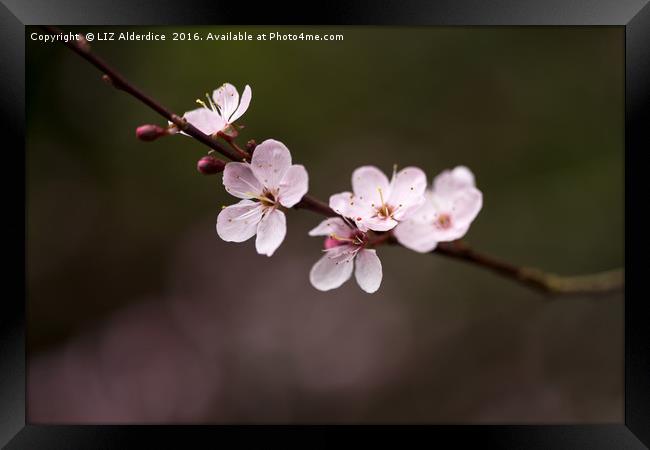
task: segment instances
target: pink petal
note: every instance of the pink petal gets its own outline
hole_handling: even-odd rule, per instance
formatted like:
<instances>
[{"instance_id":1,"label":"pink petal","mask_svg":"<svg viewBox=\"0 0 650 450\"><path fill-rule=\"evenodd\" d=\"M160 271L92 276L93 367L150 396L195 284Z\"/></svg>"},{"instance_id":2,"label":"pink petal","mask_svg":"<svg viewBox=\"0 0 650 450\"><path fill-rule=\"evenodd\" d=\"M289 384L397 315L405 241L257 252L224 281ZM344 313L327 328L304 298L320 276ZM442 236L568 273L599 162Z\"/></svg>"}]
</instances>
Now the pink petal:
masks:
<instances>
[{"instance_id":1,"label":"pink petal","mask_svg":"<svg viewBox=\"0 0 650 450\"><path fill-rule=\"evenodd\" d=\"M223 129L226 125L226 124L219 114L207 108L202 107L191 111L185 112L183 117L191 124L205 134L211 135Z\"/></svg>"},{"instance_id":2,"label":"pink petal","mask_svg":"<svg viewBox=\"0 0 650 450\"><path fill-rule=\"evenodd\" d=\"M436 177L433 182L433 188L436 193L440 195L448 195L454 192L475 186L475 181L473 173L466 166L458 166L451 170L445 170Z\"/></svg>"},{"instance_id":3,"label":"pink petal","mask_svg":"<svg viewBox=\"0 0 650 450\"><path fill-rule=\"evenodd\" d=\"M452 221L460 226L469 226L479 213L482 207L482 192L475 188L469 188L456 194L453 199L452 214Z\"/></svg>"},{"instance_id":4,"label":"pink petal","mask_svg":"<svg viewBox=\"0 0 650 450\"><path fill-rule=\"evenodd\" d=\"M231 83L225 83L214 91L212 96L214 101L219 108L224 121L230 123L230 118L238 107L239 103L239 95L237 90Z\"/></svg>"},{"instance_id":5,"label":"pink petal","mask_svg":"<svg viewBox=\"0 0 650 450\"><path fill-rule=\"evenodd\" d=\"M249 106L252 96L252 92L250 86L246 85L242 94L241 99L239 105L235 111L229 119L229 123L233 123L244 114L247 110Z\"/></svg>"},{"instance_id":6,"label":"pink petal","mask_svg":"<svg viewBox=\"0 0 650 450\"><path fill-rule=\"evenodd\" d=\"M286 218L284 212L274 209L265 214L258 226L257 230L256 249L259 254L270 256L274 253L284 240L286 233Z\"/></svg>"},{"instance_id":7,"label":"pink petal","mask_svg":"<svg viewBox=\"0 0 650 450\"><path fill-rule=\"evenodd\" d=\"M389 199L387 201L392 207L396 208L393 215L396 220L406 220L424 201L424 195L427 184L426 175L422 170L416 167L407 167L396 173L392 180Z\"/></svg>"},{"instance_id":8,"label":"pink petal","mask_svg":"<svg viewBox=\"0 0 650 450\"><path fill-rule=\"evenodd\" d=\"M279 190L279 200L282 205L289 208L297 204L308 191L308 175L306 169L301 165L292 165L286 172L280 183Z\"/></svg>"},{"instance_id":9,"label":"pink petal","mask_svg":"<svg viewBox=\"0 0 650 450\"><path fill-rule=\"evenodd\" d=\"M326 291L340 287L344 283L352 276L354 255L351 246L339 246L325 252L325 255L319 259L312 268L310 272L310 283L317 289L321 291Z\"/></svg>"},{"instance_id":10,"label":"pink petal","mask_svg":"<svg viewBox=\"0 0 650 450\"><path fill-rule=\"evenodd\" d=\"M382 279L382 266L375 250L362 249L357 255L356 260L355 278L361 289L368 293L374 293L379 289Z\"/></svg>"},{"instance_id":11,"label":"pink petal","mask_svg":"<svg viewBox=\"0 0 650 450\"><path fill-rule=\"evenodd\" d=\"M435 228L432 221L419 223L413 220L409 220L405 222L401 222L392 232L400 244L407 248L417 252L424 253L431 252L437 245L437 240L434 231Z\"/></svg>"},{"instance_id":12,"label":"pink petal","mask_svg":"<svg viewBox=\"0 0 650 450\"><path fill-rule=\"evenodd\" d=\"M354 196L351 192L347 191L335 194L330 196L329 203L330 208L339 214L347 217L346 213Z\"/></svg>"},{"instance_id":13,"label":"pink petal","mask_svg":"<svg viewBox=\"0 0 650 450\"><path fill-rule=\"evenodd\" d=\"M329 203L330 208L342 216L350 218L358 227L365 220L370 219L375 213L375 211L368 202L361 200L350 192L343 192L330 196ZM359 228L363 231L367 231L369 229L363 225Z\"/></svg>"},{"instance_id":14,"label":"pink petal","mask_svg":"<svg viewBox=\"0 0 650 450\"><path fill-rule=\"evenodd\" d=\"M241 200L240 202L222 209L217 218L216 230L220 238L228 242L243 242L255 235L259 223L262 218L262 207L259 203L248 200Z\"/></svg>"},{"instance_id":15,"label":"pink petal","mask_svg":"<svg viewBox=\"0 0 650 450\"><path fill-rule=\"evenodd\" d=\"M258 180L266 187L270 189L276 189L292 164L290 152L284 144L278 141L269 138L257 146L254 151L251 162L251 167Z\"/></svg>"},{"instance_id":16,"label":"pink petal","mask_svg":"<svg viewBox=\"0 0 650 450\"><path fill-rule=\"evenodd\" d=\"M375 231L388 231L394 228L399 222L391 218L369 217L367 218L363 218L360 221L355 219L355 222L358 227L364 231L368 229Z\"/></svg>"},{"instance_id":17,"label":"pink petal","mask_svg":"<svg viewBox=\"0 0 650 450\"><path fill-rule=\"evenodd\" d=\"M385 174L375 166L363 166L358 168L353 172L352 179L352 183L353 191L358 200L372 204L381 205L381 197L379 193L380 188L385 201L389 195L390 184Z\"/></svg>"},{"instance_id":18,"label":"pink petal","mask_svg":"<svg viewBox=\"0 0 650 450\"><path fill-rule=\"evenodd\" d=\"M449 228L445 229L441 229L437 227L432 227L432 237L438 242L449 242L454 241L463 237L467 232L470 226L465 226L454 224Z\"/></svg>"},{"instance_id":19,"label":"pink petal","mask_svg":"<svg viewBox=\"0 0 650 450\"><path fill-rule=\"evenodd\" d=\"M225 165L223 176L223 183L227 192L232 195L239 198L251 198L262 193L262 186L254 175L251 169L250 164L237 162L231 162Z\"/></svg>"},{"instance_id":20,"label":"pink petal","mask_svg":"<svg viewBox=\"0 0 650 450\"><path fill-rule=\"evenodd\" d=\"M330 236L331 234L335 234L340 237L348 238L348 237L352 236L354 230L346 224L344 220L338 217L333 218L329 218L323 221L309 232L309 236Z\"/></svg>"},{"instance_id":21,"label":"pink petal","mask_svg":"<svg viewBox=\"0 0 650 450\"><path fill-rule=\"evenodd\" d=\"M451 204L445 199L435 195L431 190L426 190L424 194L424 201L411 215L408 221L414 221L418 223L432 223L436 218L440 208L448 204L451 209Z\"/></svg>"}]
</instances>

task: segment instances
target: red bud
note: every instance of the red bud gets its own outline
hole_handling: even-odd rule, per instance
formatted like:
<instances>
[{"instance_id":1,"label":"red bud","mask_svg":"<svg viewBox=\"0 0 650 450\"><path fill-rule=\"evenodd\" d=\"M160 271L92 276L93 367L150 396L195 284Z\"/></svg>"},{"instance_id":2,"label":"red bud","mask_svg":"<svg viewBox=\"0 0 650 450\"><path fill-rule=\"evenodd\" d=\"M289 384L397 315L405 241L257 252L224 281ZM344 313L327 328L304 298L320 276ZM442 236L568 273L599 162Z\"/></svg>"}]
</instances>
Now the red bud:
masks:
<instances>
[{"instance_id":1,"label":"red bud","mask_svg":"<svg viewBox=\"0 0 650 450\"><path fill-rule=\"evenodd\" d=\"M226 163L223 161L215 158L211 156L205 156L198 160L197 165L197 169L201 174L206 175L210 175L219 173L223 171L225 167Z\"/></svg>"},{"instance_id":2,"label":"red bud","mask_svg":"<svg viewBox=\"0 0 650 450\"><path fill-rule=\"evenodd\" d=\"M167 129L157 125L147 124L139 126L136 130L136 138L143 141L151 141L155 140L160 137L168 134Z\"/></svg>"}]
</instances>

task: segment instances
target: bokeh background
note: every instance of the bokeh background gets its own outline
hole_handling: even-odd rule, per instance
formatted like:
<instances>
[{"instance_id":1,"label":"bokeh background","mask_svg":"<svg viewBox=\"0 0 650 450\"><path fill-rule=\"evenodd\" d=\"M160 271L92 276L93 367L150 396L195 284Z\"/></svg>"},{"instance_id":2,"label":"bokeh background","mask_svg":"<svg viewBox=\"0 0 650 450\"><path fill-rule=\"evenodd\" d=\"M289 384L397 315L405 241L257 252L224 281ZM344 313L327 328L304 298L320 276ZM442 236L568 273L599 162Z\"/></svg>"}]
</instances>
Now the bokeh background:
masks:
<instances>
[{"instance_id":1,"label":"bokeh background","mask_svg":"<svg viewBox=\"0 0 650 450\"><path fill-rule=\"evenodd\" d=\"M385 277L377 295L366 295L352 281L335 291L319 293L308 282L308 270L319 257L322 242L306 234L321 218L301 210L289 212L287 240L271 259L255 254L253 242L234 244L219 241L214 228L219 206L236 201L224 193L220 177L198 175L194 164L208 149L180 135L145 144L134 139L135 127L164 120L127 95L100 82L100 73L62 46L30 41L27 31L27 163L28 417L31 422L264 423L502 423L622 422L623 418L623 293L550 299L475 266L394 248L379 249ZM310 173L310 193L322 198L349 188L351 171L362 164L375 164L389 172L393 164L421 166L431 176L461 163L473 168L485 205L465 239L476 248L512 262L566 274L589 273L623 265L623 28L607 27L462 28L334 27L70 28L65 31L166 32L167 42L93 42L93 49L139 86L178 113L197 107L193 101L225 82L252 86L253 98L240 140L273 138L283 141ZM344 33L344 42L170 42L172 31Z\"/></svg>"}]
</instances>

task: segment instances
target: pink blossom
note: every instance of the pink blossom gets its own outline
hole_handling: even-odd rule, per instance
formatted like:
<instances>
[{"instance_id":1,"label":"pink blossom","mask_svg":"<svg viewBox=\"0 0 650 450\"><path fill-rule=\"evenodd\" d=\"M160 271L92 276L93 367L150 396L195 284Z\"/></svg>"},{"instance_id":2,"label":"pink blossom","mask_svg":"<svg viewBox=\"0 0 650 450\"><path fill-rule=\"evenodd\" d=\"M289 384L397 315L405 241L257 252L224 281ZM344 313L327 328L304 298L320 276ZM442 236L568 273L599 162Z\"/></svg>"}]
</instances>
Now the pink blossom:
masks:
<instances>
[{"instance_id":1,"label":"pink blossom","mask_svg":"<svg viewBox=\"0 0 650 450\"><path fill-rule=\"evenodd\" d=\"M410 219L398 225L394 230L394 234L398 241L404 246L415 251L424 253L432 251L438 243L452 241L463 237L478 214L482 207L482 193L475 187L474 176L468 168L463 166L459 166L451 170L445 170L434 179L432 189L425 192L426 200Z\"/></svg>"},{"instance_id":2,"label":"pink blossom","mask_svg":"<svg viewBox=\"0 0 650 450\"><path fill-rule=\"evenodd\" d=\"M338 193L330 197L329 205L336 212L353 220L357 227L361 230L387 231L393 228L400 222L407 219L424 201L423 195L426 188L426 176L421 169L414 167L407 167L394 174L390 182L384 173L374 166L362 166L354 171L352 178L353 193L349 192Z\"/></svg>"},{"instance_id":3,"label":"pink blossom","mask_svg":"<svg viewBox=\"0 0 650 450\"><path fill-rule=\"evenodd\" d=\"M237 89L229 83L225 83L220 87L213 91L212 98L206 93L207 104L201 100L196 100L202 107L186 112L183 116L189 123L193 125L205 134L211 135L226 129L245 113L249 106L252 96L252 92L250 86L246 85L240 99Z\"/></svg>"},{"instance_id":4,"label":"pink blossom","mask_svg":"<svg viewBox=\"0 0 650 450\"><path fill-rule=\"evenodd\" d=\"M328 236L324 242L325 253L313 267L310 272L310 282L317 290L326 291L338 288L350 278L354 269L356 280L363 291L373 294L380 286L382 278L382 266L375 250L366 248L368 240L366 233L349 225L341 217L327 219L309 232L309 236Z\"/></svg>"},{"instance_id":5,"label":"pink blossom","mask_svg":"<svg viewBox=\"0 0 650 450\"><path fill-rule=\"evenodd\" d=\"M242 199L239 203L224 208L218 216L216 228L218 235L226 242L243 242L256 235L256 251L270 257L283 241L286 234L286 216L279 208L283 206L289 208L298 203L308 190L308 175L303 165L292 165L291 154L285 145L278 141L270 139L258 145L253 154L251 163L230 162L226 165L223 176L223 183L227 192L234 196Z\"/></svg>"}]
</instances>

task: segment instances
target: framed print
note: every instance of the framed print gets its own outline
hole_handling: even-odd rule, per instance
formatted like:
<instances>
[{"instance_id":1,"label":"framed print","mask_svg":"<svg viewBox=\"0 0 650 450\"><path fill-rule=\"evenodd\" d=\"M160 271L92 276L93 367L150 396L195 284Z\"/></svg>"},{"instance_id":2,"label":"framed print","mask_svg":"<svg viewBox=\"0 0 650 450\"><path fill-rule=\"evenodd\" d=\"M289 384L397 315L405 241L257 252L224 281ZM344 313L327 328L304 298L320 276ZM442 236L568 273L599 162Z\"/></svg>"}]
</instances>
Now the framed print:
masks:
<instances>
[{"instance_id":1,"label":"framed print","mask_svg":"<svg viewBox=\"0 0 650 450\"><path fill-rule=\"evenodd\" d=\"M336 2L307 7L197 1L140 3L4 1L0 7L2 118L6 174L8 246L17 256L17 274L8 277L2 319L2 443L9 448L77 448L192 447L228 436L245 443L288 435L300 441L342 432L359 432L400 446L412 435L429 442L495 448L644 448L650 443L648 313L643 290L645 235L643 156L649 148L650 8L645 1L580 1Z\"/></svg>"}]
</instances>

